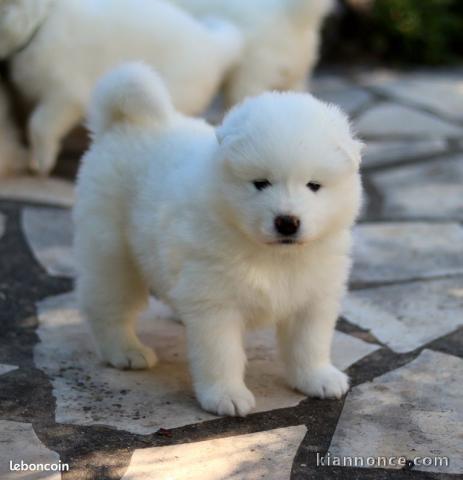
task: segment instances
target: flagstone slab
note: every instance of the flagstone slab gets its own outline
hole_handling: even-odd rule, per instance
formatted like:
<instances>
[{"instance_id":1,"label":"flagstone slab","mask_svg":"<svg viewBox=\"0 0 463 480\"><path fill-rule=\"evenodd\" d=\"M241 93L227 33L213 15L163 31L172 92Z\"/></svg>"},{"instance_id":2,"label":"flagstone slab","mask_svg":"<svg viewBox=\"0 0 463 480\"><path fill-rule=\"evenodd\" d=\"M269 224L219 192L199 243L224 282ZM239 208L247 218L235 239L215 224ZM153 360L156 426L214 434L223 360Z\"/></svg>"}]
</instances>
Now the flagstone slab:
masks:
<instances>
[{"instance_id":1,"label":"flagstone slab","mask_svg":"<svg viewBox=\"0 0 463 480\"><path fill-rule=\"evenodd\" d=\"M373 176L373 182L383 194L383 214L388 218L408 219L406 218L453 219L463 220L463 155L451 158L439 158L430 162L403 167L378 173Z\"/></svg>"},{"instance_id":2,"label":"flagstone slab","mask_svg":"<svg viewBox=\"0 0 463 480\"><path fill-rule=\"evenodd\" d=\"M454 356L425 349L414 361L396 370L387 373L369 382L353 388L349 393L329 448L329 452L332 456L351 457L405 457L410 460L419 457L448 457L448 465L437 462L430 466L415 464L414 470L431 472L454 473L463 473L463 458L461 454L461 433L463 429L463 411L461 407L463 392L463 360ZM389 464L386 468L401 468Z\"/></svg>"},{"instance_id":3,"label":"flagstone slab","mask_svg":"<svg viewBox=\"0 0 463 480\"><path fill-rule=\"evenodd\" d=\"M3 235L5 231L6 219L4 215L0 213L0 240Z\"/></svg>"},{"instance_id":4,"label":"flagstone slab","mask_svg":"<svg viewBox=\"0 0 463 480\"><path fill-rule=\"evenodd\" d=\"M392 103L385 103L373 107L361 115L355 122L356 129L360 136L371 137L415 137L435 138L444 137L460 137L463 133L463 128L443 120L429 113L419 111L415 109Z\"/></svg>"},{"instance_id":5,"label":"flagstone slab","mask_svg":"<svg viewBox=\"0 0 463 480\"><path fill-rule=\"evenodd\" d=\"M344 303L343 316L350 322L370 331L376 338L396 352L401 353L409 352L451 332L463 325L463 277L453 279L425 281L367 289L350 292Z\"/></svg>"},{"instance_id":6,"label":"flagstone slab","mask_svg":"<svg viewBox=\"0 0 463 480\"><path fill-rule=\"evenodd\" d=\"M342 91L347 90L355 86L344 76L334 74L330 73L316 73L310 80L310 92L314 95L318 96L326 93L334 93Z\"/></svg>"},{"instance_id":7,"label":"flagstone slab","mask_svg":"<svg viewBox=\"0 0 463 480\"><path fill-rule=\"evenodd\" d=\"M15 177L0 179L0 198L11 200L17 200L41 203L67 207L72 206L74 202L74 187L72 183L68 181L56 178L43 178L28 176L22 177Z\"/></svg>"},{"instance_id":8,"label":"flagstone slab","mask_svg":"<svg viewBox=\"0 0 463 480\"><path fill-rule=\"evenodd\" d=\"M366 342L350 335L337 331L335 331L332 348L332 360L335 365L342 370L345 370L358 361L380 348L379 345Z\"/></svg>"},{"instance_id":9,"label":"flagstone slab","mask_svg":"<svg viewBox=\"0 0 463 480\"><path fill-rule=\"evenodd\" d=\"M16 422L12 421L0 420L0 478L3 480L61 480L61 473L58 471L31 471L33 470L12 471L10 462L14 465L23 463L29 465L33 466L47 465L51 468L60 466L60 458L58 454L45 447L35 433L32 424Z\"/></svg>"},{"instance_id":10,"label":"flagstone slab","mask_svg":"<svg viewBox=\"0 0 463 480\"><path fill-rule=\"evenodd\" d=\"M96 356L87 329L76 308L73 293L47 298L38 304L39 327L37 331L40 339L34 350L34 363L49 376L53 385L53 394L56 399L56 422L83 425L105 424L118 429L144 434L155 432L160 428L174 428L211 419L218 418L201 410L194 397L186 359L184 329L181 323L159 318L141 315L139 333L145 343L155 348L160 359L159 364L149 371L121 371L103 366ZM289 388L284 381L283 368L278 358L273 332L261 330L250 333L247 339L247 348L249 360L246 382L257 398L256 411L265 411L297 405L305 397ZM379 347L338 332L335 336L333 351L335 364L344 369Z\"/></svg>"},{"instance_id":11,"label":"flagstone slab","mask_svg":"<svg viewBox=\"0 0 463 480\"><path fill-rule=\"evenodd\" d=\"M385 166L393 163L404 162L424 156L428 156L446 152L447 148L447 143L441 139L426 139L422 140L398 141L367 141L362 160L362 166L367 168Z\"/></svg>"},{"instance_id":12,"label":"flagstone slab","mask_svg":"<svg viewBox=\"0 0 463 480\"><path fill-rule=\"evenodd\" d=\"M409 103L415 104L429 109L453 119L458 120L463 120L463 71L426 72L407 74L399 74L389 71L384 71L371 74L363 74L360 82L364 85L372 86L387 94Z\"/></svg>"},{"instance_id":13,"label":"flagstone slab","mask_svg":"<svg viewBox=\"0 0 463 480\"><path fill-rule=\"evenodd\" d=\"M371 94L365 90L353 87L333 92L322 92L315 96L324 101L338 105L345 113L351 114L368 104L373 98Z\"/></svg>"},{"instance_id":14,"label":"flagstone slab","mask_svg":"<svg viewBox=\"0 0 463 480\"><path fill-rule=\"evenodd\" d=\"M463 274L463 257L462 253L463 239L463 229L459 224L451 222L437 222L433 223L419 222L399 222L379 223L359 224L354 229L354 265L351 277L351 283L358 285L424 279L440 276Z\"/></svg>"},{"instance_id":15,"label":"flagstone slab","mask_svg":"<svg viewBox=\"0 0 463 480\"><path fill-rule=\"evenodd\" d=\"M355 86L346 80L337 76L325 75L321 75L312 79L309 91L321 100L339 105L345 112L351 114L369 103L374 98L368 91Z\"/></svg>"},{"instance_id":16,"label":"flagstone slab","mask_svg":"<svg viewBox=\"0 0 463 480\"><path fill-rule=\"evenodd\" d=\"M3 375L10 372L15 370L19 368L18 367L14 365L2 364L0 364L0 375Z\"/></svg>"},{"instance_id":17,"label":"flagstone slab","mask_svg":"<svg viewBox=\"0 0 463 480\"><path fill-rule=\"evenodd\" d=\"M294 426L261 432L184 444L135 450L128 469L122 480L221 480L225 479L230 480L258 479L277 480L289 478L294 457L303 438L307 431L306 426Z\"/></svg>"},{"instance_id":18,"label":"flagstone slab","mask_svg":"<svg viewBox=\"0 0 463 480\"><path fill-rule=\"evenodd\" d=\"M31 207L22 209L22 225L24 233L31 249L38 262L44 267L50 275L65 276L74 276L74 263L72 251L72 246L73 228L71 211L67 209L49 208Z\"/></svg>"}]
</instances>

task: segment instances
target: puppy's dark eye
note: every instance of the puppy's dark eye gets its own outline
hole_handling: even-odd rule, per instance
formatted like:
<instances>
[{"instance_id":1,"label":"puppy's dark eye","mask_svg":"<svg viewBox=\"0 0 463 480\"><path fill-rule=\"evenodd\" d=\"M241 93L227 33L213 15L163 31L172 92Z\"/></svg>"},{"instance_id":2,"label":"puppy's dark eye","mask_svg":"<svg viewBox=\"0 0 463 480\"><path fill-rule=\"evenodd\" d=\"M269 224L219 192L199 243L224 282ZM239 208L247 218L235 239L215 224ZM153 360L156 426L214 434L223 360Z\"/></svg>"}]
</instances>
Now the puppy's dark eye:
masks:
<instances>
[{"instance_id":1,"label":"puppy's dark eye","mask_svg":"<svg viewBox=\"0 0 463 480\"><path fill-rule=\"evenodd\" d=\"M318 183L314 182L310 182L306 184L308 185L307 186L311 191L316 192L321 188L321 185Z\"/></svg>"},{"instance_id":2,"label":"puppy's dark eye","mask_svg":"<svg viewBox=\"0 0 463 480\"><path fill-rule=\"evenodd\" d=\"M268 187L272 185L271 184L267 179L264 179L260 180L256 180L252 182L255 188L260 191L263 190Z\"/></svg>"}]
</instances>

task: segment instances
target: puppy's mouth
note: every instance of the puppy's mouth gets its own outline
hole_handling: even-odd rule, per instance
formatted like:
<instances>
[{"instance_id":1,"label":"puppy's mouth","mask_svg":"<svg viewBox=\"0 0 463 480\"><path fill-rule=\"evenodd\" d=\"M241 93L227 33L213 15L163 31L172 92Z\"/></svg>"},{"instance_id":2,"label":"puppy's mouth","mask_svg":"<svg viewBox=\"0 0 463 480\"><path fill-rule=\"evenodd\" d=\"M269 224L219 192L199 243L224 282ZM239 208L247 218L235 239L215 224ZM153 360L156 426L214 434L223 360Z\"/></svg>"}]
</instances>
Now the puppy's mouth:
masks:
<instances>
[{"instance_id":1,"label":"puppy's mouth","mask_svg":"<svg viewBox=\"0 0 463 480\"><path fill-rule=\"evenodd\" d=\"M277 241L278 244L289 245L297 244L298 243L295 239L285 238Z\"/></svg>"},{"instance_id":2,"label":"puppy's mouth","mask_svg":"<svg viewBox=\"0 0 463 480\"><path fill-rule=\"evenodd\" d=\"M274 241L269 242L265 242L269 245L281 245L288 246L301 245L306 243L302 241L297 239L289 238L281 238Z\"/></svg>"}]
</instances>

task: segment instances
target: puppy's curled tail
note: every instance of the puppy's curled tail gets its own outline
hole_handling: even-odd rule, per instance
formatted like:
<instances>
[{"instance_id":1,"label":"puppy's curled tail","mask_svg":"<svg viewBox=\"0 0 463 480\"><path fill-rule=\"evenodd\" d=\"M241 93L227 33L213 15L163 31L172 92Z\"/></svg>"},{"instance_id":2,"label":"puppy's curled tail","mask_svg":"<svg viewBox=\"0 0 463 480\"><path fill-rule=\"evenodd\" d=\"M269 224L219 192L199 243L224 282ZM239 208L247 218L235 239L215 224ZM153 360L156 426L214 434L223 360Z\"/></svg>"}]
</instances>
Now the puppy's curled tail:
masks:
<instances>
[{"instance_id":1,"label":"puppy's curled tail","mask_svg":"<svg viewBox=\"0 0 463 480\"><path fill-rule=\"evenodd\" d=\"M167 89L158 74L147 65L139 62L130 62L118 66L100 79L94 91L89 107L87 124L93 138L98 138L115 125L128 124L139 125L154 124L163 124L173 115L174 109Z\"/></svg>"}]
</instances>

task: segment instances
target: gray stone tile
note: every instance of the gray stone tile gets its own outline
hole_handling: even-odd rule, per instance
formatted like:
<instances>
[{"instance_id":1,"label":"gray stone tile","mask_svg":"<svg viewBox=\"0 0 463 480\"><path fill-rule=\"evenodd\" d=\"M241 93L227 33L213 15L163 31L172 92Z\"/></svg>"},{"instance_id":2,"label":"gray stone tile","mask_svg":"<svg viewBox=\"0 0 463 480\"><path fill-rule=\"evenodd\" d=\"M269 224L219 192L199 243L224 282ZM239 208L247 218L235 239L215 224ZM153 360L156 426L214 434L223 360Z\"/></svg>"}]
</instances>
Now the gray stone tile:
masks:
<instances>
[{"instance_id":1,"label":"gray stone tile","mask_svg":"<svg viewBox=\"0 0 463 480\"><path fill-rule=\"evenodd\" d=\"M463 277L450 279L415 282L404 284L380 287L350 292L344 303L343 316L352 323L370 331L376 338L396 352L401 353L411 351L451 332L463 325Z\"/></svg>"},{"instance_id":2,"label":"gray stone tile","mask_svg":"<svg viewBox=\"0 0 463 480\"><path fill-rule=\"evenodd\" d=\"M361 115L355 122L356 129L361 136L366 137L384 138L391 137L418 137L429 138L452 137L460 137L463 133L463 129L441 119L431 114L414 110L414 109L391 103L385 103L371 108Z\"/></svg>"},{"instance_id":3,"label":"gray stone tile","mask_svg":"<svg viewBox=\"0 0 463 480\"><path fill-rule=\"evenodd\" d=\"M373 97L369 92L361 88L354 86L342 78L334 76L319 76L312 80L310 90L316 97L321 99L321 100L339 105L345 112L351 114L371 101Z\"/></svg>"},{"instance_id":4,"label":"gray stone tile","mask_svg":"<svg viewBox=\"0 0 463 480\"><path fill-rule=\"evenodd\" d=\"M0 364L0 375L2 375L8 373L17 369L18 367L14 365L2 364Z\"/></svg>"},{"instance_id":5,"label":"gray stone tile","mask_svg":"<svg viewBox=\"0 0 463 480\"><path fill-rule=\"evenodd\" d=\"M52 275L65 276L74 276L74 263L72 251L72 218L71 211L66 209L32 207L30 208L24 208L22 212L22 225L24 233L35 257L48 273Z\"/></svg>"},{"instance_id":6,"label":"gray stone tile","mask_svg":"<svg viewBox=\"0 0 463 480\"><path fill-rule=\"evenodd\" d=\"M437 223L411 222L401 223L377 223L357 225L354 230L354 267L350 280L355 284L363 284L422 279L463 273L463 257L462 253L463 237L463 228L456 223L446 222Z\"/></svg>"},{"instance_id":7,"label":"gray stone tile","mask_svg":"<svg viewBox=\"0 0 463 480\"><path fill-rule=\"evenodd\" d=\"M161 362L151 371L120 371L101 365L96 357L86 328L75 306L74 295L68 294L47 299L38 304L39 324L38 334L41 341L35 346L34 359L37 367L45 371L51 379L56 400L56 421L82 425L102 424L137 433L152 433L162 427L172 428L211 419L216 417L201 410L194 397L187 365L183 327L180 323L167 320L168 312L156 305L152 306L151 313L160 311L164 318L155 318L144 313L140 320L139 331L144 342L156 349ZM265 411L297 405L305 397L288 388L284 380L283 368L278 358L273 333L268 330L259 330L250 334L247 339L248 362L247 384L256 396L257 402L256 411ZM335 363L343 369L379 347L338 332L335 336L333 352Z\"/></svg>"},{"instance_id":8,"label":"gray stone tile","mask_svg":"<svg viewBox=\"0 0 463 480\"><path fill-rule=\"evenodd\" d=\"M58 471L11 471L10 466L10 461L14 464L21 464L21 460L24 464L31 465L47 465L51 468L55 468L60 466L60 458L58 454L50 450L44 446L35 433L31 424L4 420L0 420L0 478L3 480L61 480L61 473Z\"/></svg>"},{"instance_id":9,"label":"gray stone tile","mask_svg":"<svg viewBox=\"0 0 463 480\"><path fill-rule=\"evenodd\" d=\"M425 350L412 362L405 366L381 376L370 382L353 388L348 395L339 421L329 449L331 456L364 457L405 457L410 460L419 457L447 457L450 464L428 466L416 465L413 470L452 473L463 473L463 459L459 439L463 430L463 412L461 408L463 377L463 360L446 354ZM391 464L386 468L395 468Z\"/></svg>"},{"instance_id":10,"label":"gray stone tile","mask_svg":"<svg viewBox=\"0 0 463 480\"><path fill-rule=\"evenodd\" d=\"M305 426L293 426L260 432L198 442L135 450L128 469L122 480L166 480L171 479L206 480L249 480L254 479L279 480L289 478L293 460L300 444L307 430Z\"/></svg>"},{"instance_id":11,"label":"gray stone tile","mask_svg":"<svg viewBox=\"0 0 463 480\"><path fill-rule=\"evenodd\" d=\"M454 157L437 159L431 162L403 167L378 173L372 177L375 185L379 188L383 196L383 214L388 218L406 219L415 218L438 219L454 219L463 220L463 155Z\"/></svg>"},{"instance_id":12,"label":"gray stone tile","mask_svg":"<svg viewBox=\"0 0 463 480\"><path fill-rule=\"evenodd\" d=\"M5 231L5 229L6 219L4 215L0 213L0 240L3 235Z\"/></svg>"},{"instance_id":13,"label":"gray stone tile","mask_svg":"<svg viewBox=\"0 0 463 480\"><path fill-rule=\"evenodd\" d=\"M456 71L425 72L406 74L400 74L390 71L386 71L362 75L361 79L361 83L365 85L372 86L392 96L409 103L419 105L456 120L463 120L463 71Z\"/></svg>"},{"instance_id":14,"label":"gray stone tile","mask_svg":"<svg viewBox=\"0 0 463 480\"><path fill-rule=\"evenodd\" d=\"M40 327L37 332L42 341L36 345L34 356L36 365L47 373L52 380L53 393L57 400L56 421L81 425L104 424L120 429L143 434L155 432L161 427L172 428L216 418L200 409L193 394L185 353L184 328L180 323L159 319L143 318L139 330L145 343L156 349L160 362L154 369L147 371L121 371L102 366L96 357L87 330L76 309L72 295L64 295L41 302L38 306ZM269 410L280 407L297 405L304 397L286 387L283 378L282 370L277 362L270 363L267 357L268 347L258 345L250 355L248 384L257 397L257 410Z\"/></svg>"},{"instance_id":15,"label":"gray stone tile","mask_svg":"<svg viewBox=\"0 0 463 480\"><path fill-rule=\"evenodd\" d=\"M60 206L72 206L74 202L74 187L72 183L67 181L55 178L21 177L8 178L0 179L0 198L36 202Z\"/></svg>"},{"instance_id":16,"label":"gray stone tile","mask_svg":"<svg viewBox=\"0 0 463 480\"><path fill-rule=\"evenodd\" d=\"M366 342L350 335L337 331L336 331L333 339L332 352L332 360L335 365L343 371L364 357L377 350L380 346Z\"/></svg>"},{"instance_id":17,"label":"gray stone tile","mask_svg":"<svg viewBox=\"0 0 463 480\"><path fill-rule=\"evenodd\" d=\"M349 80L340 75L330 74L326 73L322 74L318 73L310 79L310 89L311 93L317 96L324 94L335 93L353 88L354 86Z\"/></svg>"},{"instance_id":18,"label":"gray stone tile","mask_svg":"<svg viewBox=\"0 0 463 480\"><path fill-rule=\"evenodd\" d=\"M326 102L333 103L341 107L346 113L351 114L355 112L372 100L372 95L368 92L362 89L356 87L334 92L322 92L316 97Z\"/></svg>"},{"instance_id":19,"label":"gray stone tile","mask_svg":"<svg viewBox=\"0 0 463 480\"><path fill-rule=\"evenodd\" d=\"M446 152L447 148L446 142L441 139L432 139L428 140L393 141L371 141L367 142L363 156L362 163L362 167L376 167L393 163L402 162L422 156L427 156Z\"/></svg>"}]
</instances>

